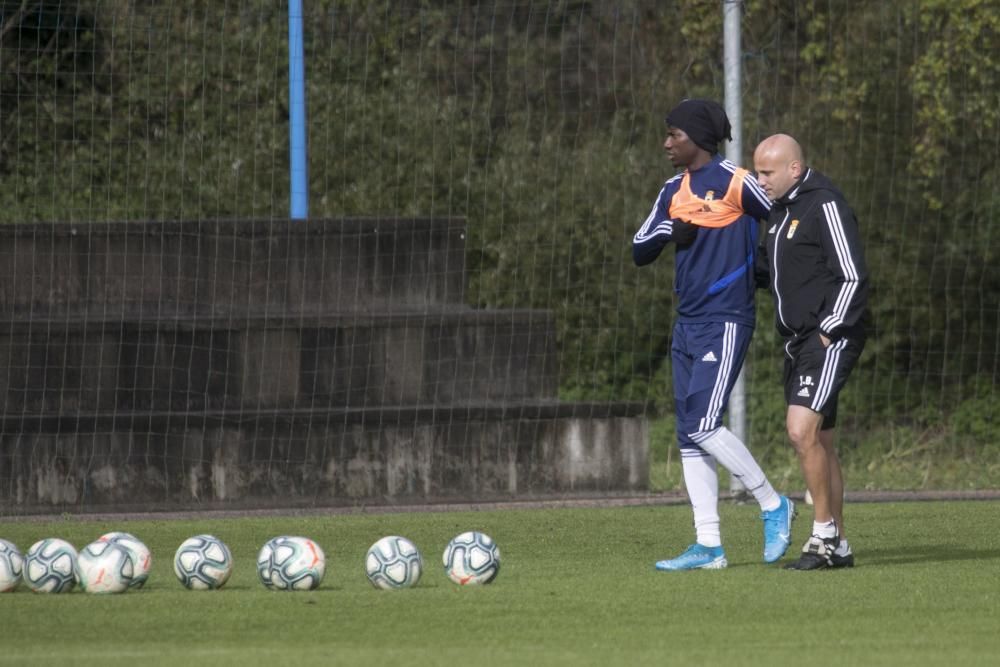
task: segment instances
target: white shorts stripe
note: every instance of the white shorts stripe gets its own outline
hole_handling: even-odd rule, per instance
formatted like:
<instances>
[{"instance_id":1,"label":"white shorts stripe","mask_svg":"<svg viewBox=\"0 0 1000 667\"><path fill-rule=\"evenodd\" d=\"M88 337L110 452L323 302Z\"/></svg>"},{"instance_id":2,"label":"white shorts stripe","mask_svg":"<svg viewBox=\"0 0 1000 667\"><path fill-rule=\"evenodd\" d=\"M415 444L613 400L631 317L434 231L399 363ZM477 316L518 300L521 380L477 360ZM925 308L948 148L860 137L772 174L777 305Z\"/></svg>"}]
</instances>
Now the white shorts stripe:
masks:
<instances>
[{"instance_id":1,"label":"white shorts stripe","mask_svg":"<svg viewBox=\"0 0 1000 667\"><path fill-rule=\"evenodd\" d=\"M699 422L699 430L703 432L714 429L723 407L729 377L732 371L735 353L736 330L737 325L732 322L726 322L725 325L719 366L706 414Z\"/></svg>"},{"instance_id":2,"label":"white shorts stripe","mask_svg":"<svg viewBox=\"0 0 1000 667\"><path fill-rule=\"evenodd\" d=\"M826 350L823 367L821 373L818 383L816 395L810 406L813 411L820 412L829 399L836 376L838 364L840 359L840 352L846 347L847 339L841 339L831 344Z\"/></svg>"}]
</instances>

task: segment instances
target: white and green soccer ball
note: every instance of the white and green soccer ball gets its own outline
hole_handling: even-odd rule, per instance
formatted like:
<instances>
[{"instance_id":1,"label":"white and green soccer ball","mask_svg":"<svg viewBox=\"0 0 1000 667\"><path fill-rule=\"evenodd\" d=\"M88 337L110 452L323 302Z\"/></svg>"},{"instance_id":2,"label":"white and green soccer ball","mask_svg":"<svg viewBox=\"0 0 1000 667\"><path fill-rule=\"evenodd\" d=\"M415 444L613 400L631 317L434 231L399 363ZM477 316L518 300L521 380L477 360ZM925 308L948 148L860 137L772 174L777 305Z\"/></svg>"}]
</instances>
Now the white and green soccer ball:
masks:
<instances>
[{"instance_id":1,"label":"white and green soccer ball","mask_svg":"<svg viewBox=\"0 0 1000 667\"><path fill-rule=\"evenodd\" d=\"M481 532L470 531L462 533L451 540L444 551L443 562L446 574L452 581L460 585L477 585L491 583L497 576L500 569L500 555L498 547L491 537Z\"/></svg>"},{"instance_id":2,"label":"white and green soccer ball","mask_svg":"<svg viewBox=\"0 0 1000 667\"><path fill-rule=\"evenodd\" d=\"M373 587L384 589L397 589L406 588L416 585L420 579L423 566L421 554L415 545L408 539L398 536L388 536L380 539L371 546L366 554L365 567L366 574Z\"/></svg>"},{"instance_id":3,"label":"white and green soccer ball","mask_svg":"<svg viewBox=\"0 0 1000 667\"><path fill-rule=\"evenodd\" d=\"M79 552L76 562L75 574L82 590L88 593L99 594L113 594L126 592L134 577L135 568L132 557L124 547L107 541L98 540L86 546Z\"/></svg>"},{"instance_id":4,"label":"white and green soccer ball","mask_svg":"<svg viewBox=\"0 0 1000 667\"><path fill-rule=\"evenodd\" d=\"M152 564L151 550L140 540L129 532L108 532L100 537L98 541L109 542L122 547L128 552L132 559L134 568L134 574L129 587L137 589L143 587L148 579Z\"/></svg>"},{"instance_id":5,"label":"white and green soccer ball","mask_svg":"<svg viewBox=\"0 0 1000 667\"><path fill-rule=\"evenodd\" d=\"M309 538L293 536L279 536L268 541L259 552L257 560L257 570L260 580L264 586L271 589L288 591L311 590L319 586L324 576L326 564L325 554L321 547Z\"/></svg>"},{"instance_id":6,"label":"white and green soccer ball","mask_svg":"<svg viewBox=\"0 0 1000 667\"><path fill-rule=\"evenodd\" d=\"M0 593L14 590L21 581L24 561L24 557L15 544L4 539L0 539Z\"/></svg>"},{"instance_id":7,"label":"white and green soccer ball","mask_svg":"<svg viewBox=\"0 0 1000 667\"><path fill-rule=\"evenodd\" d=\"M26 584L35 592L48 593L70 592L76 583L75 572L77 556L77 551L70 542L57 538L47 538L37 542L30 547L25 557L22 576Z\"/></svg>"},{"instance_id":8,"label":"white and green soccer ball","mask_svg":"<svg viewBox=\"0 0 1000 667\"><path fill-rule=\"evenodd\" d=\"M219 589L228 581L233 569L233 559L229 548L219 539L211 535L197 535L186 540L179 546L174 558L174 572L181 583L188 589L197 590Z\"/></svg>"}]
</instances>

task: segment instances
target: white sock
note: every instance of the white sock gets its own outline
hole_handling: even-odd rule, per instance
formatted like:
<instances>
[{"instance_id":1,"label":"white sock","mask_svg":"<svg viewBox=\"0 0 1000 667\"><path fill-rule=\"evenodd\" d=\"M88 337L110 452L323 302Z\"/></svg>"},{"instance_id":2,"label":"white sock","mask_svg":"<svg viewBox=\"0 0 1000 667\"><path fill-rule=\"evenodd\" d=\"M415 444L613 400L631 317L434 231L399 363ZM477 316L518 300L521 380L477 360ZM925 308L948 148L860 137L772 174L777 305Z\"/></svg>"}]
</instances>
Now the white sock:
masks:
<instances>
[{"instance_id":1,"label":"white sock","mask_svg":"<svg viewBox=\"0 0 1000 667\"><path fill-rule=\"evenodd\" d=\"M767 479L764 473L747 448L734 434L725 427L719 427L708 437L697 443L731 473L738 477L746 488L755 498L764 512L776 509L780 504L780 497Z\"/></svg>"},{"instance_id":2,"label":"white sock","mask_svg":"<svg viewBox=\"0 0 1000 667\"><path fill-rule=\"evenodd\" d=\"M718 479L715 461L712 456L682 453L682 467L687 490L694 514L694 523L698 543L710 547L721 546L720 518L718 512Z\"/></svg>"},{"instance_id":3,"label":"white sock","mask_svg":"<svg viewBox=\"0 0 1000 667\"><path fill-rule=\"evenodd\" d=\"M836 555L841 556L845 556L851 553L850 546L846 539L841 539L839 544L835 551Z\"/></svg>"},{"instance_id":4,"label":"white sock","mask_svg":"<svg viewBox=\"0 0 1000 667\"><path fill-rule=\"evenodd\" d=\"M813 521L813 527L812 534L824 539L834 538L837 534L837 528L835 522L831 520L828 522L821 522Z\"/></svg>"}]
</instances>

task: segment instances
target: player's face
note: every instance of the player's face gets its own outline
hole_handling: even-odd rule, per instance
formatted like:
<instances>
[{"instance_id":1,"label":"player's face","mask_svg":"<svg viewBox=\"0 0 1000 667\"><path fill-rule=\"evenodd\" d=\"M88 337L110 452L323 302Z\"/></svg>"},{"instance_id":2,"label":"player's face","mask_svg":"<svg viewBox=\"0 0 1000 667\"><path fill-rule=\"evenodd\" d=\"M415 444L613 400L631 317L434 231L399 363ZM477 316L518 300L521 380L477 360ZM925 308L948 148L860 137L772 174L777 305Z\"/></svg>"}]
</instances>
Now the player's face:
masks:
<instances>
[{"instance_id":1,"label":"player's face","mask_svg":"<svg viewBox=\"0 0 1000 667\"><path fill-rule=\"evenodd\" d=\"M781 198L792 188L801 173L801 164L796 160L789 160L779 153L767 151L762 153L758 152L754 157L754 166L757 173L757 179L758 183L772 201Z\"/></svg>"},{"instance_id":2,"label":"player's face","mask_svg":"<svg viewBox=\"0 0 1000 667\"><path fill-rule=\"evenodd\" d=\"M672 126L668 126L668 133L663 145L672 164L676 167L688 167L695 159L699 152L699 148L683 130Z\"/></svg>"}]
</instances>

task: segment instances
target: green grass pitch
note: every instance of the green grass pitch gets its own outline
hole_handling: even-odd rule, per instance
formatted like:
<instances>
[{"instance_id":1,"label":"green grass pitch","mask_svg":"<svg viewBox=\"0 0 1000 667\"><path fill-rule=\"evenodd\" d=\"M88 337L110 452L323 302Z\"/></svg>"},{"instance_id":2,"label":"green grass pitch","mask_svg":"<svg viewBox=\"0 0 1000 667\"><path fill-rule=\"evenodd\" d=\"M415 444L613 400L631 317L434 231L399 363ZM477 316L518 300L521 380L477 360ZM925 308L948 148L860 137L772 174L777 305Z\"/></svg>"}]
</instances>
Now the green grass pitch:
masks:
<instances>
[{"instance_id":1,"label":"green grass pitch","mask_svg":"<svg viewBox=\"0 0 1000 667\"><path fill-rule=\"evenodd\" d=\"M155 563L146 589L116 596L32 594L24 585L0 598L0 664L176 664L299 665L310 664L477 665L880 665L995 664L1000 650L1000 540L996 526L1000 502L937 502L849 505L848 526L859 564L852 570L803 573L761 563L761 527L755 507L726 505L722 509L724 541L731 567L720 571L658 573L652 562L680 551L692 538L690 511L686 506L601 509L565 509L195 520L95 522L73 519L58 523L0 522L0 535L25 550L37 539L57 535L81 548L107 530L133 531L151 547ZM254 561L263 542L279 534L300 534L314 538L327 552L327 577L316 592L269 592L257 580ZM172 556L181 540L198 533L214 533L231 547L237 568L221 591L194 592L183 589L172 573ZM439 560L449 538L471 528L493 535L501 550L502 570L493 585L462 589L446 579ZM369 544L389 533L413 539L424 555L425 572L417 588L400 591L375 591L364 576L363 559ZM793 551L807 538L811 508L803 508L794 528Z\"/></svg>"}]
</instances>

